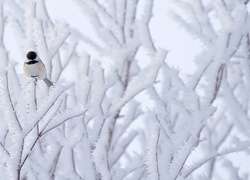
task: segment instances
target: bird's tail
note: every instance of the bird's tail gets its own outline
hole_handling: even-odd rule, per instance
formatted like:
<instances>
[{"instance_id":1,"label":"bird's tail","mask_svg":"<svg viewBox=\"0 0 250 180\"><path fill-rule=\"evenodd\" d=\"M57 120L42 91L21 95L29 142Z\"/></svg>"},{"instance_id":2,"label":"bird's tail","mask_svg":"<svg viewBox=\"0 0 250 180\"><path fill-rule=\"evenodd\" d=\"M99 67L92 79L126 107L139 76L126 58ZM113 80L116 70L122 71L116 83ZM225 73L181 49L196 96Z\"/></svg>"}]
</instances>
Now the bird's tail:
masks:
<instances>
[{"instance_id":1,"label":"bird's tail","mask_svg":"<svg viewBox=\"0 0 250 180\"><path fill-rule=\"evenodd\" d=\"M47 78L45 78L43 79L45 83L46 83L48 87L50 87L54 85L54 83Z\"/></svg>"}]
</instances>

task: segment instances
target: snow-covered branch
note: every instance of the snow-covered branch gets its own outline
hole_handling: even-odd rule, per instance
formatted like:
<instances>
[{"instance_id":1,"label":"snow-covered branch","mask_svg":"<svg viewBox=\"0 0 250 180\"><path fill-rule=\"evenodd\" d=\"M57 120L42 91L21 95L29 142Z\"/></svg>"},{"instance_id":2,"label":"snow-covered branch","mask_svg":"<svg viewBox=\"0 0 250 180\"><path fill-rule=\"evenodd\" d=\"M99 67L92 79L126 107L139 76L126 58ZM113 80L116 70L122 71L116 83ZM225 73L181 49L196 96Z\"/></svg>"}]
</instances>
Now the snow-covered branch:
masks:
<instances>
[{"instance_id":1,"label":"snow-covered branch","mask_svg":"<svg viewBox=\"0 0 250 180\"><path fill-rule=\"evenodd\" d=\"M240 167L233 163L235 152L249 154L250 85L249 52L250 48L249 31L249 1L231 0L219 0L208 2L204 0L195 0L191 2L183 0L176 0L172 17L175 22L200 43L200 54L195 57L196 67L191 76L185 76L181 71L174 68L169 64L168 50L157 46L157 42L152 35L151 23L159 13L155 13L158 1L128 0L111 0L107 1L95 0L75 0L70 3L82 13L74 19L80 26L86 26L85 30L77 29L69 22L52 20L53 13L47 10L49 2L41 0L23 1L10 0L6 1L0 0L0 171L0 179L85 179L89 180L166 179L170 180L183 179L216 179L219 171L215 166L231 170L226 179L245 178L249 172L244 177ZM44 82L33 78L24 77L19 68L25 60L25 56L29 50L36 51L47 69L47 77L53 81L54 86L48 88ZM7 46L9 30L15 38L15 45L12 50ZM91 25L87 27L81 16L85 16ZM161 39L167 38L163 34ZM15 51L16 44L19 49ZM91 32L86 31L90 28Z\"/></svg>"}]
</instances>

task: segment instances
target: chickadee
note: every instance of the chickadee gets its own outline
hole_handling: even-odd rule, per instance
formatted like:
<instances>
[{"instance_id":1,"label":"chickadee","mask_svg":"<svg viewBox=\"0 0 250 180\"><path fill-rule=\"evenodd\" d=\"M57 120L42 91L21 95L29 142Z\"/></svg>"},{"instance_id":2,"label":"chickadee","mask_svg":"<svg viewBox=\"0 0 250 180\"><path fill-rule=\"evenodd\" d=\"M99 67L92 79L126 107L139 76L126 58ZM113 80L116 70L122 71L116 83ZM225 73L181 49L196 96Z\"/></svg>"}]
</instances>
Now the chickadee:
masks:
<instances>
[{"instance_id":1,"label":"chickadee","mask_svg":"<svg viewBox=\"0 0 250 180\"><path fill-rule=\"evenodd\" d=\"M26 56L27 58L25 62L24 61L23 69L26 76L29 77L40 79L44 80L44 81L48 86L49 87L53 85L53 82L48 79L47 76L45 65L43 63L37 55L37 53L33 51L29 51Z\"/></svg>"}]
</instances>

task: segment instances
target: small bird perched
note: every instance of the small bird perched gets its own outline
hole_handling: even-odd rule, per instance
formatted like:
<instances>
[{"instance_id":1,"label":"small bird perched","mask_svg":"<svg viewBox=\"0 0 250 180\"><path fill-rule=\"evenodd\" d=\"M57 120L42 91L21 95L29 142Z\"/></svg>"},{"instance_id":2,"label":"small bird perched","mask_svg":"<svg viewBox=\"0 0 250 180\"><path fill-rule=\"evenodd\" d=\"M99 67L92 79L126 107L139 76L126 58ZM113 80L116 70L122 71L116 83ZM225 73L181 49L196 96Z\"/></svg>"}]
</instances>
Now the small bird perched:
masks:
<instances>
[{"instance_id":1,"label":"small bird perched","mask_svg":"<svg viewBox=\"0 0 250 180\"><path fill-rule=\"evenodd\" d=\"M29 77L40 79L44 80L44 81L48 86L49 87L53 85L53 82L48 79L47 77L46 68L42 61L40 59L37 55L37 53L33 51L29 51L26 56L27 58L25 62L24 61L23 69L26 76Z\"/></svg>"}]
</instances>

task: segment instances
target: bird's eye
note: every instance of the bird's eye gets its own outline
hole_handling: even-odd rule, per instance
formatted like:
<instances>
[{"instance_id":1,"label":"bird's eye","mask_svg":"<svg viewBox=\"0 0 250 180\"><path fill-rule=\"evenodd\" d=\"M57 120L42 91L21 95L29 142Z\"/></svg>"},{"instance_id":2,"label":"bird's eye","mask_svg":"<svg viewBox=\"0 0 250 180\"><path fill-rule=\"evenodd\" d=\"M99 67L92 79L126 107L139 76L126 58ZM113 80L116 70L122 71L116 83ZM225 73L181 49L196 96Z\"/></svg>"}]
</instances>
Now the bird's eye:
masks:
<instances>
[{"instance_id":1,"label":"bird's eye","mask_svg":"<svg viewBox=\"0 0 250 180\"><path fill-rule=\"evenodd\" d=\"M37 53L33 51L29 51L31 52L28 52L26 56L29 60L33 60L36 59L37 55Z\"/></svg>"}]
</instances>

